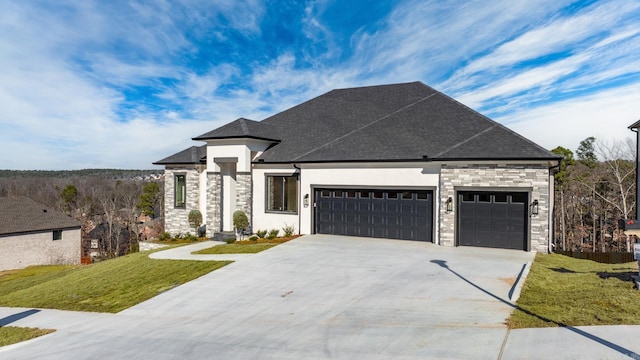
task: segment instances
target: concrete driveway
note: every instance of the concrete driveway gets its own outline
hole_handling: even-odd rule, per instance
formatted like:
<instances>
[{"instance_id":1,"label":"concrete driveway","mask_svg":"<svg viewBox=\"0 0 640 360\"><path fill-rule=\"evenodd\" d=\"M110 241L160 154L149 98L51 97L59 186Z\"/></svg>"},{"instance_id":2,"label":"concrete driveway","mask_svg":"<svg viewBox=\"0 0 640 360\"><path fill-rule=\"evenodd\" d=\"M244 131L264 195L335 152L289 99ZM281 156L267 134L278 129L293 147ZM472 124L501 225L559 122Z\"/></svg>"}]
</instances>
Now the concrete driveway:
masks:
<instances>
[{"instance_id":1,"label":"concrete driveway","mask_svg":"<svg viewBox=\"0 0 640 360\"><path fill-rule=\"evenodd\" d=\"M192 358L265 359L325 359L428 358L495 359L500 356L507 330L504 324L512 309L507 300L515 279L533 255L521 251L472 248L448 248L420 242L315 235L306 236L241 260L117 314L86 314L44 310L20 318L19 313L28 309L0 308L0 320L14 314L18 319L10 325L58 328L57 332L35 340L2 348L0 354L3 359L73 358L156 359Z\"/></svg>"}]
</instances>

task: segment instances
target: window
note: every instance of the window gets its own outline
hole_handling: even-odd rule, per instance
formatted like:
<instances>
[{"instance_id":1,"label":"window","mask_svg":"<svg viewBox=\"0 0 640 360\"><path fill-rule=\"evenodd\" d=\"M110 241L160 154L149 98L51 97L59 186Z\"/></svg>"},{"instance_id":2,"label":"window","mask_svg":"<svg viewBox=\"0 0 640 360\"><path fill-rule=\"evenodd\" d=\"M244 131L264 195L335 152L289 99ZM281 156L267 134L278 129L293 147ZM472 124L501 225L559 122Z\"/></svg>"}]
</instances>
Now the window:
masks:
<instances>
[{"instance_id":1,"label":"window","mask_svg":"<svg viewBox=\"0 0 640 360\"><path fill-rule=\"evenodd\" d=\"M266 210L269 211L289 212L296 213L297 211L297 176L267 176L267 206Z\"/></svg>"},{"instance_id":2,"label":"window","mask_svg":"<svg viewBox=\"0 0 640 360\"><path fill-rule=\"evenodd\" d=\"M185 175L175 175L175 208L185 208L186 204L185 205L186 199L186 180Z\"/></svg>"},{"instance_id":3,"label":"window","mask_svg":"<svg viewBox=\"0 0 640 360\"><path fill-rule=\"evenodd\" d=\"M53 233L53 240L62 240L62 230L54 230Z\"/></svg>"}]
</instances>

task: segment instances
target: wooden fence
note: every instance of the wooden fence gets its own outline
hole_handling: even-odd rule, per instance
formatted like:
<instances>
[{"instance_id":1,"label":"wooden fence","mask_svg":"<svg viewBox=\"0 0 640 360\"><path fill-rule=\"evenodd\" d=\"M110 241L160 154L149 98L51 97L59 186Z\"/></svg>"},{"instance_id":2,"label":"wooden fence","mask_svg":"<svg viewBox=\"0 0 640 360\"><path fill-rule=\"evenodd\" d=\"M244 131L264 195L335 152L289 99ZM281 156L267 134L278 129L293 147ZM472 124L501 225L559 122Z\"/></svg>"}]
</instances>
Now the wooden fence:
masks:
<instances>
[{"instance_id":1,"label":"wooden fence","mask_svg":"<svg viewBox=\"0 0 640 360\"><path fill-rule=\"evenodd\" d=\"M553 252L554 253L572 257L574 258L591 260L602 263L617 264L631 262L635 261L632 252L627 253L615 252L606 252L602 253L598 252L590 252L568 251L562 251L558 250Z\"/></svg>"}]
</instances>

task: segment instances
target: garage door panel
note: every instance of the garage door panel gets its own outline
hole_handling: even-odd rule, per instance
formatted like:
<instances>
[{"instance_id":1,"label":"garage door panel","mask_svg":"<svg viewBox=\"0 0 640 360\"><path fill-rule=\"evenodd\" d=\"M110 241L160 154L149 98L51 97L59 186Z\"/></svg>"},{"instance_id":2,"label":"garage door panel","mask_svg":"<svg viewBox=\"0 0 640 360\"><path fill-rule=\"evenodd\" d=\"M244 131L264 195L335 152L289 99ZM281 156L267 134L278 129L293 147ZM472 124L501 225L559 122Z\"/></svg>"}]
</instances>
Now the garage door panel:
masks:
<instances>
[{"instance_id":1,"label":"garage door panel","mask_svg":"<svg viewBox=\"0 0 640 360\"><path fill-rule=\"evenodd\" d=\"M528 194L524 192L498 192L460 191L458 195L458 244L464 246L478 246L527 250L527 226L528 222L527 213Z\"/></svg>"},{"instance_id":2,"label":"garage door panel","mask_svg":"<svg viewBox=\"0 0 640 360\"><path fill-rule=\"evenodd\" d=\"M355 235L359 236L431 241L433 224L433 209L432 192L421 190L357 190L317 189L315 193L316 205L315 209L316 233Z\"/></svg>"}]
</instances>

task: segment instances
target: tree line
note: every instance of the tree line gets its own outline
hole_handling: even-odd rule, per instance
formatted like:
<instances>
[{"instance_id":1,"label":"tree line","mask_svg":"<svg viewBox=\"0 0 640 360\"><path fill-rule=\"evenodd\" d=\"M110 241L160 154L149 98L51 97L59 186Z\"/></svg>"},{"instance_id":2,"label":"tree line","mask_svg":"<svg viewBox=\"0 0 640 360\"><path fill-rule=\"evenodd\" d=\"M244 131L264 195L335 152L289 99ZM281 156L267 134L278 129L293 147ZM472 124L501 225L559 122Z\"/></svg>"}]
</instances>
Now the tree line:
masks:
<instances>
[{"instance_id":1,"label":"tree line","mask_svg":"<svg viewBox=\"0 0 640 360\"><path fill-rule=\"evenodd\" d=\"M94 238L99 239L98 248L91 251L97 251L102 258L109 258L123 255L136 250L140 236L146 236L144 231L151 223L153 235L163 231L163 192L164 180L160 177L156 180L141 180L141 177L113 179L114 171L107 171L98 176L86 176L78 175L58 177L46 176L24 176L24 175L0 177L0 196L24 196L65 213L83 223L83 243ZM140 215L145 215L154 220L146 224L141 222Z\"/></svg>"},{"instance_id":2,"label":"tree line","mask_svg":"<svg viewBox=\"0 0 640 360\"><path fill-rule=\"evenodd\" d=\"M554 177L555 181L554 240L556 249L574 251L609 252L630 252L633 239L623 233L621 219L635 218L635 188L636 184L635 169L635 144L632 139L610 142L598 141L593 136L582 140L575 152L560 146L551 151L563 157Z\"/></svg>"}]
</instances>

